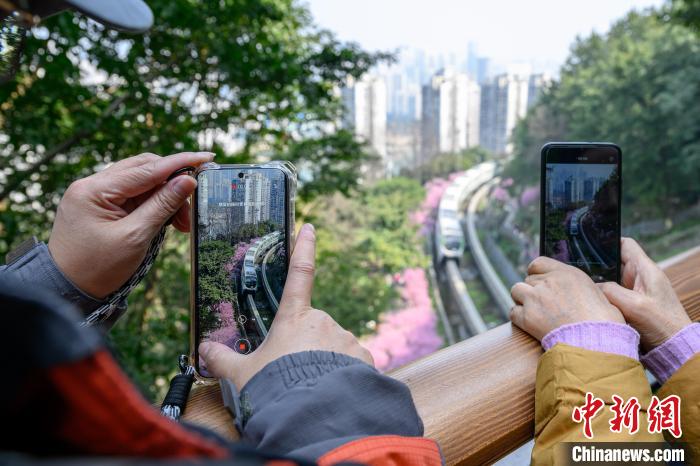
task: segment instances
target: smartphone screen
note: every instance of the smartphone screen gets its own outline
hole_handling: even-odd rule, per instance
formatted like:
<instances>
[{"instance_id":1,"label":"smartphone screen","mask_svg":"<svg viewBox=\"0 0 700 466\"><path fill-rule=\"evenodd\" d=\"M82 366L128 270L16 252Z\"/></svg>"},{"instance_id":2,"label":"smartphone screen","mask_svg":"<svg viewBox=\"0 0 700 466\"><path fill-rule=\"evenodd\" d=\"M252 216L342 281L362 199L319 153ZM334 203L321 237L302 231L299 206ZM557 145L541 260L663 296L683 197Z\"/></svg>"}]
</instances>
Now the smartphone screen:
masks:
<instances>
[{"instance_id":1,"label":"smartphone screen","mask_svg":"<svg viewBox=\"0 0 700 466\"><path fill-rule=\"evenodd\" d=\"M612 281L619 282L620 276L620 205L621 183L621 151L616 145L591 143L561 144L553 143L544 146L542 150L541 254L582 269L596 282Z\"/></svg>"},{"instance_id":2,"label":"smartphone screen","mask_svg":"<svg viewBox=\"0 0 700 466\"><path fill-rule=\"evenodd\" d=\"M253 352L266 337L278 308L288 268L289 229L287 211L287 175L281 169L257 167L225 167L217 169L208 169L198 173L194 212L196 224L193 248L195 327L194 356L197 372L204 377L210 376L199 357L197 347L201 341L213 341L224 344L243 354Z\"/></svg>"}]
</instances>

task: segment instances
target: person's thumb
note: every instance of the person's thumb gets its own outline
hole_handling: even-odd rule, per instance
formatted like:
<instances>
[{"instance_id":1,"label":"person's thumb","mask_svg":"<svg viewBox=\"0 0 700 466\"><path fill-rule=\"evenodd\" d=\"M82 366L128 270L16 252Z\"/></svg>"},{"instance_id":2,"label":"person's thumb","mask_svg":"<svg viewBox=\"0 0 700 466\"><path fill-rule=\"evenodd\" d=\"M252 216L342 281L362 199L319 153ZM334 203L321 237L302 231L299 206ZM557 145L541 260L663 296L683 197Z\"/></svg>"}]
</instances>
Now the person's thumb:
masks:
<instances>
[{"instance_id":1,"label":"person's thumb","mask_svg":"<svg viewBox=\"0 0 700 466\"><path fill-rule=\"evenodd\" d=\"M226 378L234 380L234 375L238 373L238 368L242 365L244 357L225 345L220 343L212 342L202 342L198 348L199 355L204 364L207 371L211 377L220 378Z\"/></svg>"},{"instance_id":2,"label":"person's thumb","mask_svg":"<svg viewBox=\"0 0 700 466\"><path fill-rule=\"evenodd\" d=\"M293 253L290 260L289 269L285 284L278 314L285 314L302 310L307 309L311 307L311 298L314 280L315 266L315 250L316 244L314 227L310 224L305 224L300 231L296 241Z\"/></svg>"},{"instance_id":3,"label":"person's thumb","mask_svg":"<svg viewBox=\"0 0 700 466\"><path fill-rule=\"evenodd\" d=\"M156 231L170 219L177 212L194 190L197 184L195 179L189 176L182 175L173 179L158 189L136 209L127 217L128 221L135 222L140 226L145 227L151 227Z\"/></svg>"},{"instance_id":4,"label":"person's thumb","mask_svg":"<svg viewBox=\"0 0 700 466\"><path fill-rule=\"evenodd\" d=\"M637 292L626 288L614 282L605 282L598 285L610 303L619 309L627 321L634 321L636 316L642 311L644 296Z\"/></svg>"}]
</instances>

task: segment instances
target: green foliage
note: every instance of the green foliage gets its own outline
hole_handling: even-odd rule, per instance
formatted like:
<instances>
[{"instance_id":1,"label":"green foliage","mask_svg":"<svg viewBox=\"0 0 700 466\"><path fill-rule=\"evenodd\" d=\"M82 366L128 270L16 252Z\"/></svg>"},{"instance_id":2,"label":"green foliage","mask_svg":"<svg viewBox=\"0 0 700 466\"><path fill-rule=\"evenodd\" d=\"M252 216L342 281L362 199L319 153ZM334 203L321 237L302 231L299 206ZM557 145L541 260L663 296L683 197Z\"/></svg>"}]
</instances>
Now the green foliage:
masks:
<instances>
[{"instance_id":1,"label":"green foliage","mask_svg":"<svg viewBox=\"0 0 700 466\"><path fill-rule=\"evenodd\" d=\"M476 147L468 149L456 154L440 154L432 158L426 163L414 169L404 171L403 175L419 179L423 184L433 178L446 176L457 171L467 170L476 164L492 158L492 154L488 151L480 147Z\"/></svg>"},{"instance_id":2,"label":"green foliage","mask_svg":"<svg viewBox=\"0 0 700 466\"><path fill-rule=\"evenodd\" d=\"M666 12L666 18L676 21L680 24L683 24L700 32L700 0L671 0L670 14Z\"/></svg>"},{"instance_id":3,"label":"green foliage","mask_svg":"<svg viewBox=\"0 0 700 466\"><path fill-rule=\"evenodd\" d=\"M274 222L268 220L266 221L254 224L244 224L234 231L229 232L228 238L224 238L231 244L235 244L248 241L252 238L258 238L270 233L276 229L276 226Z\"/></svg>"},{"instance_id":4,"label":"green foliage","mask_svg":"<svg viewBox=\"0 0 700 466\"><path fill-rule=\"evenodd\" d=\"M416 226L409 222L409 213L417 209L424 196L424 190L417 181L404 178L380 181L352 199L337 195L321 199L309 216L317 226L317 269L313 305L329 313L345 328L357 335L367 334L380 313L390 310L396 299L396 295L391 285L390 276L408 267L426 266L426 257L422 254Z\"/></svg>"},{"instance_id":5,"label":"green foliage","mask_svg":"<svg viewBox=\"0 0 700 466\"><path fill-rule=\"evenodd\" d=\"M367 153L364 146L351 131L340 129L333 133L313 137L291 144L283 159L293 161L301 173L303 186L299 193L299 198L303 201L308 201L319 195L326 193L340 192L345 195L349 195L355 187L357 182L357 174L362 166L377 160L376 155Z\"/></svg>"},{"instance_id":6,"label":"green foliage","mask_svg":"<svg viewBox=\"0 0 700 466\"><path fill-rule=\"evenodd\" d=\"M619 144L623 152L624 191L623 210L626 220L632 222L666 213L696 203L700 194L700 185L697 181L700 170L700 108L696 104L700 99L700 39L686 28L665 20L651 10L644 13L633 12L617 23L604 35L594 34L575 43L570 56L561 70L561 79L549 89L514 134L515 154L506 171L522 186L539 183L540 146L549 140L613 141Z\"/></svg>"}]
</instances>

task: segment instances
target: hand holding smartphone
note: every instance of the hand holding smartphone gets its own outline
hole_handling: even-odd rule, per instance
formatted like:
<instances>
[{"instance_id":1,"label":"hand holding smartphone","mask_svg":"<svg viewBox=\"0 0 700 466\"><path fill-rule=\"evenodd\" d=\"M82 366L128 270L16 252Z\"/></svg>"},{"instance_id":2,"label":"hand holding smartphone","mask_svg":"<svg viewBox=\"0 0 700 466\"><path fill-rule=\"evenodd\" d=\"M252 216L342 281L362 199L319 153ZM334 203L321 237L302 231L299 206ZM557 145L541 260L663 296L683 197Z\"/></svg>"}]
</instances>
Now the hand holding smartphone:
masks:
<instances>
[{"instance_id":1,"label":"hand holding smartphone","mask_svg":"<svg viewBox=\"0 0 700 466\"><path fill-rule=\"evenodd\" d=\"M192 206L192 305L192 358L197 373L203 377L211 377L198 354L199 344L204 341L212 341L224 344L241 354L247 354L255 350L265 339L278 309L288 269L292 240L296 175L292 164L273 163L264 165L205 165L195 174L198 183Z\"/></svg>"},{"instance_id":2,"label":"hand holding smartphone","mask_svg":"<svg viewBox=\"0 0 700 466\"><path fill-rule=\"evenodd\" d=\"M540 254L577 267L587 273L595 282L620 281L621 208L622 160L620 147L610 143L581 143L557 142L546 144L541 151L541 203Z\"/></svg>"}]
</instances>

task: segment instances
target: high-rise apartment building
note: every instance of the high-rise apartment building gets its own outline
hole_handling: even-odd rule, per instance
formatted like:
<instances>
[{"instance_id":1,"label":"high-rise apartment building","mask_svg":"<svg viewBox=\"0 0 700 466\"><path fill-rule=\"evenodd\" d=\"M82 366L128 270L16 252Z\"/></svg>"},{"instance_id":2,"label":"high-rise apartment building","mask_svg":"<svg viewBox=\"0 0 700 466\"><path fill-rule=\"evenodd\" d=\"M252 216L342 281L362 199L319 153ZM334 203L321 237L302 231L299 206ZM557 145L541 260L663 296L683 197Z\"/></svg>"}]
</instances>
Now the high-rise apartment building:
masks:
<instances>
[{"instance_id":1,"label":"high-rise apartment building","mask_svg":"<svg viewBox=\"0 0 700 466\"><path fill-rule=\"evenodd\" d=\"M342 98L346 109L344 123L345 128L352 128L357 136L367 141L377 154L384 158L386 154L387 99L387 89L383 78L369 75L365 75L359 80L350 80L342 90Z\"/></svg>"},{"instance_id":2,"label":"high-rise apartment building","mask_svg":"<svg viewBox=\"0 0 700 466\"><path fill-rule=\"evenodd\" d=\"M454 153L479 145L479 138L480 86L465 74L442 70L434 75L429 83L422 87L422 119L421 138L422 146L421 150L423 161L439 153Z\"/></svg>"},{"instance_id":3,"label":"high-rise apartment building","mask_svg":"<svg viewBox=\"0 0 700 466\"><path fill-rule=\"evenodd\" d=\"M420 156L421 146L420 142L421 134L421 121L408 118L403 119L390 119L388 126L387 139L387 162L385 166L385 175L390 176L395 176L401 174L402 170L411 170L416 168L420 163Z\"/></svg>"},{"instance_id":4,"label":"high-rise apartment building","mask_svg":"<svg viewBox=\"0 0 700 466\"><path fill-rule=\"evenodd\" d=\"M481 106L480 139L481 146L497 154L508 154L512 152L511 134L518 120L525 116L528 108L528 96L530 81L528 74L505 73L497 76L482 85L481 94Z\"/></svg>"},{"instance_id":5,"label":"high-rise apartment building","mask_svg":"<svg viewBox=\"0 0 700 466\"><path fill-rule=\"evenodd\" d=\"M270 219L270 196L271 192L270 185L270 180L265 174L259 173L248 173L242 178L245 186L244 215L244 222L247 224L257 224L266 221Z\"/></svg>"}]
</instances>

